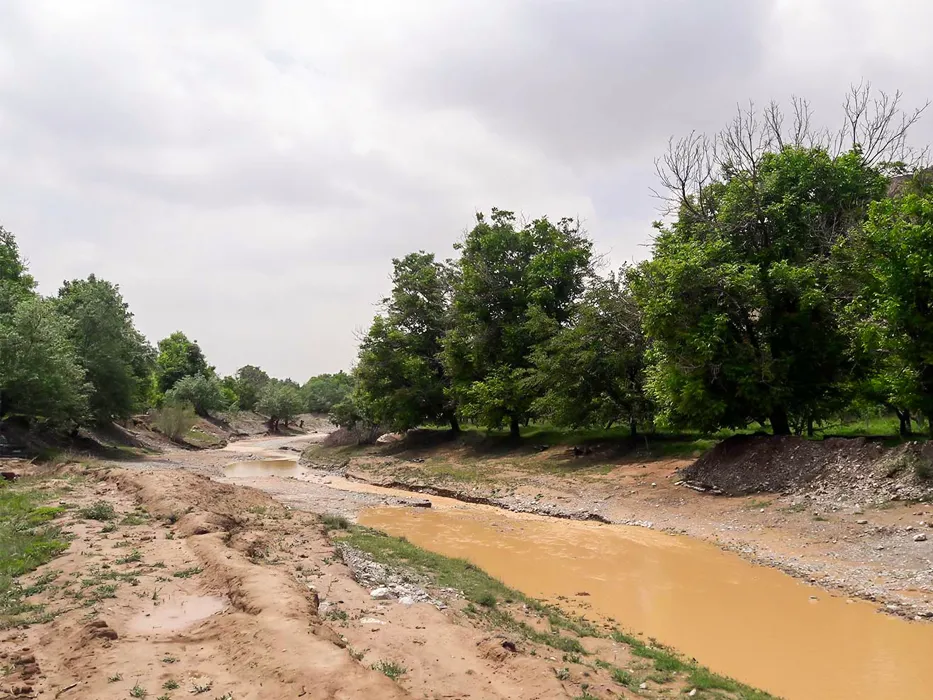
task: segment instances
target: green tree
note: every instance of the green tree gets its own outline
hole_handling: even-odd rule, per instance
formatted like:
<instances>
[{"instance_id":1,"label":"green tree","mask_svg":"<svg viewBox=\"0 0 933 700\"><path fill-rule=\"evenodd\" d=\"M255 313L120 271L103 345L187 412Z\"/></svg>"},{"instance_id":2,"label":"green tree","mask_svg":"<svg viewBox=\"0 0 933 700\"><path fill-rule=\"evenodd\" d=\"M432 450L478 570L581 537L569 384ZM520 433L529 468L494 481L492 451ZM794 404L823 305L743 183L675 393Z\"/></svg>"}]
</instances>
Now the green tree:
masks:
<instances>
[{"instance_id":1,"label":"green tree","mask_svg":"<svg viewBox=\"0 0 933 700\"><path fill-rule=\"evenodd\" d=\"M239 409L253 411L258 401L261 390L270 380L268 374L257 366L247 365L237 369L233 390L237 393Z\"/></svg>"},{"instance_id":2,"label":"green tree","mask_svg":"<svg viewBox=\"0 0 933 700\"><path fill-rule=\"evenodd\" d=\"M443 341L449 320L450 273L446 266L435 261L433 254L418 252L393 261L393 287L391 296L383 301L386 310L384 315L377 316L361 344L355 375L357 382L356 402L373 423L402 431L427 422L447 422L455 433L459 428L454 402L449 391L450 383L442 361Z\"/></svg>"},{"instance_id":3,"label":"green tree","mask_svg":"<svg viewBox=\"0 0 933 700\"><path fill-rule=\"evenodd\" d=\"M328 413L337 404L343 401L352 392L354 385L353 376L341 371L333 374L323 374L312 377L305 383L302 389L306 402L306 410L311 413Z\"/></svg>"},{"instance_id":4,"label":"green tree","mask_svg":"<svg viewBox=\"0 0 933 700\"><path fill-rule=\"evenodd\" d=\"M864 227L853 238L840 244L847 269L853 274L852 297L846 310L853 322L858 351L872 359L872 378L874 393L887 405L898 410L902 424L902 432L909 432L910 411L921 411L926 418L933 416L933 188L926 187L926 191L912 191L902 196L873 203Z\"/></svg>"},{"instance_id":5,"label":"green tree","mask_svg":"<svg viewBox=\"0 0 933 700\"><path fill-rule=\"evenodd\" d=\"M560 426L575 428L602 424L607 429L617 422L626 422L634 438L639 424L650 422L653 408L644 391L646 345L641 326L640 310L626 285L627 269L618 274L594 281L576 307L570 325L557 331L551 338L538 346L533 355L535 384L542 395L535 405L536 412L548 417Z\"/></svg>"},{"instance_id":6,"label":"green tree","mask_svg":"<svg viewBox=\"0 0 933 700\"><path fill-rule=\"evenodd\" d=\"M208 377L202 374L183 376L164 396L169 403L189 403L200 417L208 417L210 412L226 407L223 397L221 383L216 377Z\"/></svg>"},{"instance_id":7,"label":"green tree","mask_svg":"<svg viewBox=\"0 0 933 700\"><path fill-rule=\"evenodd\" d=\"M300 389L294 382L275 380L270 380L261 390L256 410L269 417L269 432L278 432L280 422L286 429L291 420L303 410L305 403Z\"/></svg>"},{"instance_id":8,"label":"green tree","mask_svg":"<svg viewBox=\"0 0 933 700\"><path fill-rule=\"evenodd\" d=\"M156 361L156 376L159 390L164 393L170 390L182 378L188 376L202 375L206 377L213 376L214 372L212 367L208 366L205 356L196 341L189 340L183 332L176 332L158 342L158 355Z\"/></svg>"},{"instance_id":9,"label":"green tree","mask_svg":"<svg viewBox=\"0 0 933 700\"><path fill-rule=\"evenodd\" d=\"M444 363L452 384L452 393L463 413L490 429L508 423L512 436L518 436L521 423L532 417L532 406L537 397L529 380L534 349L555 331L568 323L591 269L591 243L571 219L561 219L556 225L544 217L517 227L514 213L493 209L488 219L482 214L477 214L477 223L458 246L461 256L455 278L450 327L444 342Z\"/></svg>"},{"instance_id":10,"label":"green tree","mask_svg":"<svg viewBox=\"0 0 933 700\"><path fill-rule=\"evenodd\" d=\"M85 381L85 373L70 339L74 331L72 321L58 313L53 303L33 295L22 299L0 324L0 419L14 414L30 419L45 419L56 423L79 422L86 417L88 410L87 396L89 388Z\"/></svg>"},{"instance_id":11,"label":"green tree","mask_svg":"<svg viewBox=\"0 0 933 700\"><path fill-rule=\"evenodd\" d=\"M19 252L18 246L13 234L0 226L0 314L8 314L13 312L19 302L34 294L35 281L28 273L27 267Z\"/></svg>"},{"instance_id":12,"label":"green tree","mask_svg":"<svg viewBox=\"0 0 933 700\"><path fill-rule=\"evenodd\" d=\"M73 321L71 339L92 387L89 399L91 413L98 422L106 422L116 418L126 418L144 403L154 357L153 350L134 326L133 317L115 285L91 275L87 280L76 280L65 283L58 293L57 310Z\"/></svg>"}]
</instances>

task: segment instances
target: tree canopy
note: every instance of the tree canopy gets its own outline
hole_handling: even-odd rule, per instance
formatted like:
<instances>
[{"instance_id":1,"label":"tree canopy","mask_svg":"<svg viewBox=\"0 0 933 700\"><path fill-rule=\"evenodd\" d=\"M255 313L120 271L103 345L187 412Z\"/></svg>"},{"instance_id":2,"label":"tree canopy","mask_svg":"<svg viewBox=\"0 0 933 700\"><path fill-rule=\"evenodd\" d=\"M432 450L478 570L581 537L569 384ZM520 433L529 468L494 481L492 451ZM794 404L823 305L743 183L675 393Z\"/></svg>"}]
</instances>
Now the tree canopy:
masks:
<instances>
[{"instance_id":1,"label":"tree canopy","mask_svg":"<svg viewBox=\"0 0 933 700\"><path fill-rule=\"evenodd\" d=\"M170 390L182 377L199 375L210 376L214 374L213 368L209 366L201 349L196 341L190 341L184 333L178 331L158 342L158 354L156 360L156 376L159 390L164 393Z\"/></svg>"}]
</instances>

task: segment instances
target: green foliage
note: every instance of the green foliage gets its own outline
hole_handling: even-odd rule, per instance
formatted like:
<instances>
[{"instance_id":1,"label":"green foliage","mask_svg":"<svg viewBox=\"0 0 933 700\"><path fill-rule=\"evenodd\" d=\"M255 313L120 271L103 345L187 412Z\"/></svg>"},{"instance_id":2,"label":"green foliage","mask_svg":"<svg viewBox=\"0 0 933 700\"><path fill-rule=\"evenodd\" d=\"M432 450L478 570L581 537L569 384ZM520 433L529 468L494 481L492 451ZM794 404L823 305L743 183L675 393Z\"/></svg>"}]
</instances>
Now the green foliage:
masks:
<instances>
[{"instance_id":1,"label":"green foliage","mask_svg":"<svg viewBox=\"0 0 933 700\"><path fill-rule=\"evenodd\" d=\"M153 425L161 432L172 440L178 442L182 440L197 422L197 416L191 404L181 403L167 403L160 408L156 410L153 417Z\"/></svg>"},{"instance_id":2,"label":"green foliage","mask_svg":"<svg viewBox=\"0 0 933 700\"><path fill-rule=\"evenodd\" d=\"M305 404L301 391L294 382L275 380L270 380L263 388L260 393L256 408L257 411L269 417L269 427L272 432L277 432L280 421L286 428L289 422L305 408Z\"/></svg>"},{"instance_id":3,"label":"green foliage","mask_svg":"<svg viewBox=\"0 0 933 700\"><path fill-rule=\"evenodd\" d=\"M156 359L156 375L159 391L166 393L175 386L178 381L185 377L198 375L213 376L214 372L213 368L208 366L204 355L196 341L190 341L184 333L176 332L158 342L158 355Z\"/></svg>"},{"instance_id":4,"label":"green foliage","mask_svg":"<svg viewBox=\"0 0 933 700\"><path fill-rule=\"evenodd\" d=\"M851 299L846 309L858 350L871 369L870 391L880 402L933 416L933 194L928 187L925 192L911 191L901 197L879 201L871 207L866 223L859 233L841 246L840 256L845 263L841 274L851 275Z\"/></svg>"},{"instance_id":5,"label":"green foliage","mask_svg":"<svg viewBox=\"0 0 933 700\"><path fill-rule=\"evenodd\" d=\"M216 377L200 374L182 377L166 394L166 403L184 404L189 403L198 415L206 417L213 411L226 407L221 391L221 384Z\"/></svg>"},{"instance_id":6,"label":"green foliage","mask_svg":"<svg viewBox=\"0 0 933 700\"><path fill-rule=\"evenodd\" d=\"M841 407L845 398L842 390L852 368L830 281L832 247L858 223L870 203L884 196L886 181L879 171L865 163L857 149L834 157L820 148L787 147L765 154L746 168L725 164L720 178L684 200L675 223L659 227L652 260L641 266L635 287L649 341L650 389L664 415L671 423L707 429L744 426L755 420L770 420L775 433L790 432L790 421L820 420Z\"/></svg>"},{"instance_id":7,"label":"green foliage","mask_svg":"<svg viewBox=\"0 0 933 700\"><path fill-rule=\"evenodd\" d=\"M53 303L35 296L27 296L15 306L12 314L0 318L0 417L15 414L31 419L46 419L56 423L79 422L88 414L87 398L89 389L85 381L85 374L70 339L74 331L74 325L70 320L58 314Z\"/></svg>"},{"instance_id":8,"label":"green foliage","mask_svg":"<svg viewBox=\"0 0 933 700\"><path fill-rule=\"evenodd\" d=\"M334 374L323 374L312 377L306 382L302 388L306 403L305 409L311 413L329 413L338 404L345 400L353 390L354 382L353 376L341 371Z\"/></svg>"},{"instance_id":9,"label":"green foliage","mask_svg":"<svg viewBox=\"0 0 933 700\"><path fill-rule=\"evenodd\" d=\"M387 313L376 317L368 333L362 340L356 370L357 389L354 399L363 414L373 423L397 430L406 430L424 423L447 422L455 430L459 430L454 403L450 396L448 378L441 360L442 344L447 327L451 272L448 267L435 261L433 254L418 252L393 261L393 288L391 296L383 301Z\"/></svg>"},{"instance_id":10,"label":"green foliage","mask_svg":"<svg viewBox=\"0 0 933 700\"><path fill-rule=\"evenodd\" d=\"M260 392L270 379L267 373L258 367L250 365L245 365L237 370L233 388L237 396L239 408L243 410L254 410L259 399Z\"/></svg>"},{"instance_id":11,"label":"green foliage","mask_svg":"<svg viewBox=\"0 0 933 700\"><path fill-rule=\"evenodd\" d=\"M75 280L64 284L58 293L57 308L59 312L73 321L70 337L91 386L89 402L92 415L98 422L107 422L115 418L126 418L143 405L154 360L154 351L133 325L133 318L116 285L90 275L87 280Z\"/></svg>"},{"instance_id":12,"label":"green foliage","mask_svg":"<svg viewBox=\"0 0 933 700\"><path fill-rule=\"evenodd\" d=\"M20 255L18 246L12 233L0 226L0 314L10 314L20 302L34 294L35 281L28 273L26 264Z\"/></svg>"},{"instance_id":13,"label":"green foliage","mask_svg":"<svg viewBox=\"0 0 933 700\"><path fill-rule=\"evenodd\" d=\"M534 349L571 320L575 303L583 292L585 279L590 273L591 243L571 219L561 219L556 225L543 217L518 227L512 212L493 209L488 221L483 214L477 214L477 223L458 246L462 256L454 279L450 329L444 340L444 362L452 383L452 394L458 401L462 413L485 427L494 428L508 422L512 434L517 436L521 423L531 417L535 395L534 384L528 381Z\"/></svg>"},{"instance_id":14,"label":"green foliage","mask_svg":"<svg viewBox=\"0 0 933 700\"><path fill-rule=\"evenodd\" d=\"M106 501L100 500L87 507L81 509L80 513L81 517L102 522L115 520L116 516L116 512L114 506L110 503Z\"/></svg>"},{"instance_id":15,"label":"green foliage","mask_svg":"<svg viewBox=\"0 0 933 700\"><path fill-rule=\"evenodd\" d=\"M571 322L537 347L533 355L535 369L533 380L541 397L534 406L536 413L552 420L557 426L576 428L591 426L603 426L607 429L617 422L626 422L633 436L638 425L650 422L652 415L651 405L645 395L644 374L645 339L642 333L640 312L626 284L626 270L594 281L575 310Z\"/></svg>"}]
</instances>

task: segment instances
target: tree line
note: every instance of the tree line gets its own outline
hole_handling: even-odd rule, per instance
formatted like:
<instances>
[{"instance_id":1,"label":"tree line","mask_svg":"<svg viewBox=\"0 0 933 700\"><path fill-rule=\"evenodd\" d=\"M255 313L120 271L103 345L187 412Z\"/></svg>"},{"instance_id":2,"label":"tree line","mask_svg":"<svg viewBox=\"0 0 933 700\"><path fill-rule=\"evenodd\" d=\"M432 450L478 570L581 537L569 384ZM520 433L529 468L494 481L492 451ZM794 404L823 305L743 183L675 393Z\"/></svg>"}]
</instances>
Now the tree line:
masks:
<instances>
[{"instance_id":1,"label":"tree line","mask_svg":"<svg viewBox=\"0 0 933 700\"><path fill-rule=\"evenodd\" d=\"M666 218L655 225L651 259L603 275L589 239L576 220L521 219L500 208L481 214L456 247L459 258L443 261L423 251L393 260L392 289L360 344L351 395L334 409L334 419L345 427L363 423L401 430L427 424L447 424L456 432L462 419L487 428L508 427L514 437L532 419L572 428L625 424L631 433L654 426L708 430L769 426L775 434L809 433L853 409L877 405L897 415L905 435L916 421L933 418L933 180L922 150L911 148L906 135L924 110L902 111L900 94L875 93L865 84L847 94L839 131L814 129L808 103L795 99L789 118L773 103L761 112L744 108L720 134L673 139L657 166Z\"/></svg>"},{"instance_id":2,"label":"tree line","mask_svg":"<svg viewBox=\"0 0 933 700\"><path fill-rule=\"evenodd\" d=\"M13 234L0 226L0 419L70 431L84 425L109 423L152 409L176 408L206 416L219 411L254 410L268 417L270 430L276 431L302 412L328 412L348 395L353 381L345 372L315 376L302 386L292 380L273 378L257 366L245 365L233 375L221 377L209 363L197 342L178 331L152 346L138 330L117 285L94 276L65 282L54 298L40 296Z\"/></svg>"}]
</instances>

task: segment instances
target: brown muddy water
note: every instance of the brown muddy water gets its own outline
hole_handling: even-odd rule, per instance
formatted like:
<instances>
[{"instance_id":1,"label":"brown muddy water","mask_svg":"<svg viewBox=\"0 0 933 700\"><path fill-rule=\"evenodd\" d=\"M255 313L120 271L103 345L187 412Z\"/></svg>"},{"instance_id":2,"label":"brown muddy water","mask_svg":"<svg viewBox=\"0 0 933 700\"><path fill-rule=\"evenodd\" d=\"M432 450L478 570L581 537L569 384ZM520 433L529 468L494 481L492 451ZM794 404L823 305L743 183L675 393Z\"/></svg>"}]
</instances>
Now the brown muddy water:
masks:
<instances>
[{"instance_id":1,"label":"brown muddy water","mask_svg":"<svg viewBox=\"0 0 933 700\"><path fill-rule=\"evenodd\" d=\"M436 503L437 509L379 508L362 511L359 523L399 536L436 553L467 559L510 586L530 596L553 601L560 595L578 603L562 605L593 619L614 618L623 629L653 637L714 670L791 700L916 700L933 697L933 624L910 622L880 613L875 605L834 595L770 568L754 565L713 545L682 536L674 536L642 528L585 523L513 514L481 507L457 507Z\"/></svg>"},{"instance_id":2,"label":"brown muddy water","mask_svg":"<svg viewBox=\"0 0 933 700\"><path fill-rule=\"evenodd\" d=\"M227 606L226 598L217 596L184 596L174 600L164 601L157 604L148 612L140 613L130 621L128 626L131 633L139 635L158 635L173 634L188 628L224 610Z\"/></svg>"},{"instance_id":3,"label":"brown muddy water","mask_svg":"<svg viewBox=\"0 0 933 700\"><path fill-rule=\"evenodd\" d=\"M282 478L290 477L301 478L307 471L300 467L295 459L264 459L261 460L232 462L224 467L224 475L228 477L245 478L276 476Z\"/></svg>"}]
</instances>

